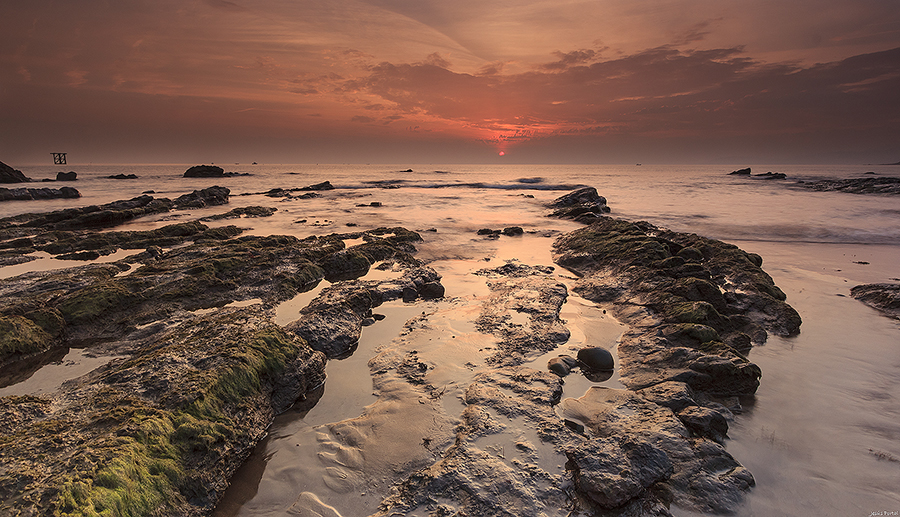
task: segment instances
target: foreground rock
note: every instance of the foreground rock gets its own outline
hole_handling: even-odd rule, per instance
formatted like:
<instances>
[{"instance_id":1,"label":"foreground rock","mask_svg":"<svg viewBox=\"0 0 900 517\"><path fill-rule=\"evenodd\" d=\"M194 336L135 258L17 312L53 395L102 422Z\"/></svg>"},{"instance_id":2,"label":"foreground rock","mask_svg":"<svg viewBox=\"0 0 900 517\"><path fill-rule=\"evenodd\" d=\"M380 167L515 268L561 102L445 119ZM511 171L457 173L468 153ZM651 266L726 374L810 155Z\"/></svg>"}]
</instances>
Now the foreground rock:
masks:
<instances>
[{"instance_id":1,"label":"foreground rock","mask_svg":"<svg viewBox=\"0 0 900 517\"><path fill-rule=\"evenodd\" d=\"M611 311L619 320L631 325L617 346L623 390L592 390L576 401L564 401L564 415L592 430L594 438L566 453L574 470L576 490L587 501L618 514L663 512L670 502L694 511L725 513L735 510L754 479L722 446L732 414L728 407L739 408L735 397L755 393L762 371L743 354L753 345L764 342L769 331L786 337L799 333L800 317L785 301L786 297L761 268L762 258L731 245L692 234L675 233L644 222L633 223L602 216L586 227L558 238L554 245L554 261L581 276L573 290Z\"/></svg>"},{"instance_id":2,"label":"foreground rock","mask_svg":"<svg viewBox=\"0 0 900 517\"><path fill-rule=\"evenodd\" d=\"M2 162L0 162L0 183L14 183L29 182L32 180L25 176L21 171L17 170Z\"/></svg>"},{"instance_id":3,"label":"foreground rock","mask_svg":"<svg viewBox=\"0 0 900 517\"><path fill-rule=\"evenodd\" d=\"M668 515L671 503L693 511L726 513L735 509L754 479L719 443L727 429L723 408L684 383L674 381L643 390L592 388L581 398L561 400L563 380L553 372L533 370L524 362L565 342L569 332L558 316L567 289L551 276L553 268L513 263L477 273L487 277L491 293L480 302L479 330L496 337L496 350L474 349L467 339L458 340L459 355L471 358L470 369L483 356L486 367L457 387L465 404L460 423L450 435L444 427L427 434L426 447L438 446L435 461L408 474L383 502L377 516L421 514L507 516L628 515ZM429 422L447 421L437 400L455 386L446 382L446 366L431 348L440 335L428 324L436 315L409 322L405 332L370 361L376 387L402 385L419 396L408 395L410 405L431 409ZM358 447L359 454L368 459L370 450L378 450L379 443L364 432L365 440L334 438L345 446ZM372 425L365 416L334 426L341 436L359 437L355 427ZM386 409L401 402L395 386L370 408ZM366 467L344 474L360 487L371 481Z\"/></svg>"},{"instance_id":4,"label":"foreground rock","mask_svg":"<svg viewBox=\"0 0 900 517\"><path fill-rule=\"evenodd\" d=\"M60 392L47 396L5 397L0 400L0 430L4 445L0 455L5 466L0 485L3 508L26 515L64 514L83 515L111 513L119 515L194 515L211 509L233 473L251 451L275 416L324 381L324 357L274 325L265 310L244 308L221 310L204 317L186 321L141 340L143 352L110 363L78 382L68 384Z\"/></svg>"},{"instance_id":5,"label":"foreground rock","mask_svg":"<svg viewBox=\"0 0 900 517\"><path fill-rule=\"evenodd\" d=\"M4 386L29 374L74 346L99 354L123 355L84 377L67 382L59 391L43 395L0 398L0 463L0 507L3 513L27 515L199 515L211 512L234 472L265 433L275 414L288 409L298 398L315 397L324 379L325 354L313 350L304 339L273 324L273 306L315 286L325 276L348 275L344 238L368 239L354 252L368 262L389 259L403 271L417 266L409 254L418 235L398 227L300 240L289 236L237 237L241 230L233 227L211 229L195 221L148 231L104 232L55 230L66 219L53 214L30 214L0 221L5 237L27 230L30 236L2 240L4 245L46 249L61 254L134 247L146 249L128 261L25 274L0 281L0 380ZM143 199L115 204L123 210L168 209L175 202L159 203ZM255 299L261 302L247 307L227 307L230 302ZM103 211L97 208L68 212L76 217ZM403 285L390 292L402 294Z\"/></svg>"},{"instance_id":6,"label":"foreground rock","mask_svg":"<svg viewBox=\"0 0 900 517\"><path fill-rule=\"evenodd\" d=\"M892 283L881 283L879 284L867 284L855 286L851 290L851 296L895 319L900 319L900 284Z\"/></svg>"},{"instance_id":7,"label":"foreground rock","mask_svg":"<svg viewBox=\"0 0 900 517\"><path fill-rule=\"evenodd\" d=\"M867 178L858 178L831 180L822 180L810 182L801 182L797 185L810 189L823 192L843 192L859 194L886 194L895 195L900 194L900 178L896 177L869 177Z\"/></svg>"},{"instance_id":8,"label":"foreground rock","mask_svg":"<svg viewBox=\"0 0 900 517\"><path fill-rule=\"evenodd\" d=\"M754 343L764 343L767 330L789 337L799 332L800 317L785 301L784 294L760 267L761 257L743 252L735 246L694 235L671 232L651 225L605 218L560 238L554 243L555 261L582 276L574 289L584 297L597 302L608 303L616 316L636 328L619 346L623 383L633 390L672 380L688 383L695 390L721 396L753 394L758 386L761 371L742 354Z\"/></svg>"}]
</instances>

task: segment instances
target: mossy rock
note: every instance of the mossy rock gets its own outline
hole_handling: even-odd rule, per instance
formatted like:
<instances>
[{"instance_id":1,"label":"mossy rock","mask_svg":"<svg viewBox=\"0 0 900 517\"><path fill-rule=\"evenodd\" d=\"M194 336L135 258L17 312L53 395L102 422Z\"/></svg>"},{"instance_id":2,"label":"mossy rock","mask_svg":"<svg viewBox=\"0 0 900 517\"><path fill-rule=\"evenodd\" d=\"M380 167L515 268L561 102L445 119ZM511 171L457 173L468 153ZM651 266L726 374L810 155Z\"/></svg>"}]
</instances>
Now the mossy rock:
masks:
<instances>
[{"instance_id":1,"label":"mossy rock","mask_svg":"<svg viewBox=\"0 0 900 517\"><path fill-rule=\"evenodd\" d=\"M129 307L140 300L141 296L132 292L122 285L114 281L108 281L85 288L63 298L57 308L67 323L72 324L86 323L99 318L112 311L120 311Z\"/></svg>"},{"instance_id":2,"label":"mossy rock","mask_svg":"<svg viewBox=\"0 0 900 517\"><path fill-rule=\"evenodd\" d=\"M324 270L325 278L331 281L343 280L360 277L366 274L369 268L374 261L367 255L354 249L350 249L335 253L327 257L321 264L322 269Z\"/></svg>"},{"instance_id":3,"label":"mossy rock","mask_svg":"<svg viewBox=\"0 0 900 517\"><path fill-rule=\"evenodd\" d=\"M702 301L688 302L674 303L666 307L662 308L661 312L668 320L682 323L699 323L704 324L721 316L712 304Z\"/></svg>"},{"instance_id":4,"label":"mossy rock","mask_svg":"<svg viewBox=\"0 0 900 517\"><path fill-rule=\"evenodd\" d=\"M54 337L33 321L21 316L2 316L0 320L0 358L13 354L29 354L43 351L50 347Z\"/></svg>"},{"instance_id":5,"label":"mossy rock","mask_svg":"<svg viewBox=\"0 0 900 517\"><path fill-rule=\"evenodd\" d=\"M51 336L55 338L59 338L64 334L66 326L65 320L60 312L54 308L42 308L26 314L26 317L31 320Z\"/></svg>"}]
</instances>

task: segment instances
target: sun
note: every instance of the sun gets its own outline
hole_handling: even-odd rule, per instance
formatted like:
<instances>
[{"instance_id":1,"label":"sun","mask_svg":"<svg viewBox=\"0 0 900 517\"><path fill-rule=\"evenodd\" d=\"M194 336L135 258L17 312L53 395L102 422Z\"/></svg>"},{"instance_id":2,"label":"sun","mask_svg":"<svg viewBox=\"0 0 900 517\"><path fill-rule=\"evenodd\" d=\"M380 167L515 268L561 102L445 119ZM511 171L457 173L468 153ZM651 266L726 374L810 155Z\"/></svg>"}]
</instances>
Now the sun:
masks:
<instances>
[{"instance_id":1,"label":"sun","mask_svg":"<svg viewBox=\"0 0 900 517\"><path fill-rule=\"evenodd\" d=\"M499 156L503 156L505 155L505 151L501 151L497 154L499 154Z\"/></svg>"}]
</instances>

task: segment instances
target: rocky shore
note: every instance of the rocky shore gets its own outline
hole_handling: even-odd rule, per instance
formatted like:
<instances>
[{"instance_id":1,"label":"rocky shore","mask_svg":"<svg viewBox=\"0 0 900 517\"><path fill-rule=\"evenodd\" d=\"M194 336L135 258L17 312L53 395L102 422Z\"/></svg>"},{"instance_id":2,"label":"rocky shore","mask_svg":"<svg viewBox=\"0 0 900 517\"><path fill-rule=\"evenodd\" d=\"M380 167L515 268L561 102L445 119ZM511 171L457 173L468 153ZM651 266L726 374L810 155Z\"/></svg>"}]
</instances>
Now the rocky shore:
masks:
<instances>
[{"instance_id":1,"label":"rocky shore","mask_svg":"<svg viewBox=\"0 0 900 517\"><path fill-rule=\"evenodd\" d=\"M477 375L464 390L465 409L455 434L429 437L429 444L451 444L436 462L411 473L383 503L378 516L401 515L424 510L434 515L649 515L669 515L670 504L698 512L730 513L754 484L753 475L724 449L729 424L741 410L741 397L753 396L762 373L744 354L754 345L766 341L767 331L786 336L799 333L800 317L785 301L785 296L761 268L762 259L728 244L694 235L671 232L646 223L633 223L606 217L605 200L589 187L551 202L552 216L574 218L589 225L556 239L554 261L579 276L573 290L629 325L617 348L622 389L595 387L579 398L560 401L564 379L557 373L524 365L527 357L553 350L568 340L570 333L559 316L568 288L552 276L553 267L512 264L478 273L488 276L491 296L483 302L477 328L496 337L496 351L486 359L491 368ZM426 373L432 368L418 348L415 361L423 368L408 369L414 333L424 331L420 322L409 329L409 335L371 361L377 384L407 380L433 408L435 422L447 417L427 398L435 398ZM509 432L513 421L533 431L533 436L511 436L516 451L494 450L495 437ZM564 457L566 474L558 475L540 458Z\"/></svg>"},{"instance_id":2,"label":"rocky shore","mask_svg":"<svg viewBox=\"0 0 900 517\"><path fill-rule=\"evenodd\" d=\"M577 276L570 285L575 292L627 325L616 349L621 390L596 386L582 396L562 400L564 377L528 361L558 349L570 339L570 329L559 315L570 293L551 265L513 263L476 272L485 280L488 294L476 302L471 323L491 346L457 342L452 363L434 352L435 343L447 337L429 323L435 309L409 321L400 335L368 362L378 400L357 418L329 425L320 434L327 486L340 493L393 484L376 515L385 516L425 511L432 515L668 515L671 503L698 512L729 513L754 483L752 474L725 450L728 425L741 410L741 399L756 392L762 372L745 354L769 334L798 334L801 321L762 266L762 258L722 242L610 217L606 199L587 187L550 203L547 215L577 220L586 225L555 240L554 262ZM420 235L399 227L299 239L291 236L245 236L235 225L211 228L196 220L145 231L108 231L115 226L146 215L228 203L228 189L212 187L170 200L145 196L112 204L0 220L0 258L14 264L39 250L60 258L90 260L123 249L144 250L124 261L27 274L0 281L0 361L6 385L42 366L70 347L120 357L48 395L0 397L0 512L24 515L209 515L236 469L245 460L277 414L301 400L311 406L321 394L327 360L352 354L376 307L390 300L449 299L440 304L451 307L467 303L446 292L438 274L413 256ZM331 282L286 326L273 323L274 307L325 280ZM303 492L290 511L336 515L310 493ZM445 401L447 369L462 396L462 415L454 415ZM275 209L249 207L229 211L221 217L270 216ZM394 272L387 280L360 280L373 267ZM499 447L497 437L511 438L514 451ZM483 367L467 361L484 356Z\"/></svg>"},{"instance_id":3,"label":"rocky shore","mask_svg":"<svg viewBox=\"0 0 900 517\"><path fill-rule=\"evenodd\" d=\"M371 307L393 296L415 298L420 291L434 294L439 278L409 255L419 235L397 228L302 239L287 236L241 237L242 230L232 226L209 228L198 222L174 224L150 231L98 232L94 228L110 227L146 214L227 201L227 190L216 187L170 200L145 197L101 206L46 214L31 214L0 220L0 244L8 255L23 256L38 249L60 257L88 259L120 249L145 250L126 261L25 274L0 282L0 357L5 385L25 377L73 346L95 355L124 355L47 395L0 398L0 462L0 512L21 515L202 515L210 513L234 472L265 433L274 416L323 385L326 356L299 336L272 323L273 307L329 277L353 278L364 274L376 262L408 273L392 284L378 286L367 303ZM346 251L343 239L363 239L368 242ZM357 288L353 280L343 283L350 292ZM330 321L326 315L315 314L316 321ZM244 307L233 302L258 301Z\"/></svg>"}]
</instances>

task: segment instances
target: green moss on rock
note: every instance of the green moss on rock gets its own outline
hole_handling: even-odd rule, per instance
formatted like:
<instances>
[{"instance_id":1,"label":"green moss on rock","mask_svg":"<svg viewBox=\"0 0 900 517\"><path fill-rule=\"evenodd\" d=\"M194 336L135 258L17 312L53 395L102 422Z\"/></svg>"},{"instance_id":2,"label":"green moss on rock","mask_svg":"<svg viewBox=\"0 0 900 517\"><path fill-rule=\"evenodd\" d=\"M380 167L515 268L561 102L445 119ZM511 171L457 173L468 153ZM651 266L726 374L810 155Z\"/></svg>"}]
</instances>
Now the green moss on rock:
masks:
<instances>
[{"instance_id":1,"label":"green moss on rock","mask_svg":"<svg viewBox=\"0 0 900 517\"><path fill-rule=\"evenodd\" d=\"M0 358L13 354L25 354L34 353L46 350L52 343L53 337L36 323L22 316L6 316L0 318Z\"/></svg>"},{"instance_id":2,"label":"green moss on rock","mask_svg":"<svg viewBox=\"0 0 900 517\"><path fill-rule=\"evenodd\" d=\"M68 324L76 324L88 322L96 319L113 310L120 311L132 305L141 298L140 295L132 292L118 282L110 280L105 282L90 286L63 298L57 308Z\"/></svg>"}]
</instances>

